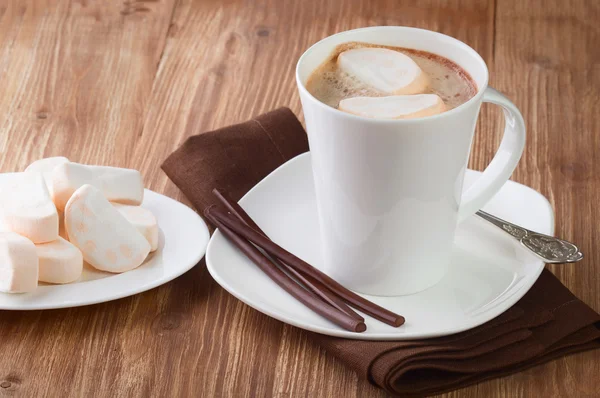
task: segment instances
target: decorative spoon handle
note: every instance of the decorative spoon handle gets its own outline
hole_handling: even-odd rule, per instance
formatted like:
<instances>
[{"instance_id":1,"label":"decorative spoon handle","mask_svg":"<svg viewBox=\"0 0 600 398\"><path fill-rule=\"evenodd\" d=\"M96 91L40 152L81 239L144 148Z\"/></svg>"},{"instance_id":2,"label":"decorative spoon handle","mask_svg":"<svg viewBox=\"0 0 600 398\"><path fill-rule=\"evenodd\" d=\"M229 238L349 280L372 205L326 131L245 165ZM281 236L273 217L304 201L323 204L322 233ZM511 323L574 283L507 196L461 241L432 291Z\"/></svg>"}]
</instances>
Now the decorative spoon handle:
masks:
<instances>
[{"instance_id":1,"label":"decorative spoon handle","mask_svg":"<svg viewBox=\"0 0 600 398\"><path fill-rule=\"evenodd\" d=\"M480 210L476 214L480 217L500 228L518 240L524 246L541 258L547 263L571 263L579 261L583 258L583 254L579 250L577 246L567 241L532 231L506 221Z\"/></svg>"}]
</instances>

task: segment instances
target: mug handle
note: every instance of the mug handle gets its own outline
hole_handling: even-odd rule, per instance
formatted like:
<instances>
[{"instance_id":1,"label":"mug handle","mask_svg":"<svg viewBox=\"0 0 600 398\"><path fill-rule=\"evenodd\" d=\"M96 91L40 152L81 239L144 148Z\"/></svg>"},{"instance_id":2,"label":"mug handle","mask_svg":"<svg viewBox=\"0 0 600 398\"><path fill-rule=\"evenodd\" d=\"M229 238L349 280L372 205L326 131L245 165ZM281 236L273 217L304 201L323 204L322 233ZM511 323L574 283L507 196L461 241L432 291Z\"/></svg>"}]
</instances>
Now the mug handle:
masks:
<instances>
[{"instance_id":1,"label":"mug handle","mask_svg":"<svg viewBox=\"0 0 600 398\"><path fill-rule=\"evenodd\" d=\"M523 117L517 107L505 96L491 87L487 87L483 95L483 102L493 103L502 107L505 118L505 130L500 146L493 159L477 181L463 194L458 214L458 221L461 222L482 208L500 189L509 178L516 167L522 155L525 143L526 129Z\"/></svg>"}]
</instances>

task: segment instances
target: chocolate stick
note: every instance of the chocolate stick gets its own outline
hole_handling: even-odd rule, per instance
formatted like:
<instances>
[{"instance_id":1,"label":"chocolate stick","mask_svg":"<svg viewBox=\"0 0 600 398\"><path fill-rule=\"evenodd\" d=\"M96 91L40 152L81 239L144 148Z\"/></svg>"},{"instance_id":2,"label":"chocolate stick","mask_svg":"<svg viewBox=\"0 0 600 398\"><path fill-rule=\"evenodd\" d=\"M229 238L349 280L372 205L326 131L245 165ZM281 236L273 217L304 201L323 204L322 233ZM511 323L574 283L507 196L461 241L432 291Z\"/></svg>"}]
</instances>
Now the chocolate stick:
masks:
<instances>
[{"instance_id":1,"label":"chocolate stick","mask_svg":"<svg viewBox=\"0 0 600 398\"><path fill-rule=\"evenodd\" d=\"M277 267L262 253L251 243L244 239L214 216L210 207L205 210L205 215L210 222L219 229L224 236L251 260L271 279L299 301L309 308L332 322L345 329L354 332L363 332L367 329L365 323L353 318L347 314L323 302L315 295L298 284Z\"/></svg>"},{"instance_id":2,"label":"chocolate stick","mask_svg":"<svg viewBox=\"0 0 600 398\"><path fill-rule=\"evenodd\" d=\"M365 319L349 307L341 300L336 296L329 292L329 290L320 282L314 279L309 279L297 271L292 267L288 266L281 262L276 258L270 258L274 263L280 267L282 267L291 274L313 293L319 297L328 304L345 313L358 321L363 322L365 321Z\"/></svg>"},{"instance_id":3,"label":"chocolate stick","mask_svg":"<svg viewBox=\"0 0 600 398\"><path fill-rule=\"evenodd\" d=\"M311 277L304 276L293 268L286 264L282 263L276 258L269 258L278 266L289 272L294 278L298 280L307 288L326 302L341 311L360 321L364 322L364 318L351 309L348 305L329 290L325 285ZM267 238L269 238L264 232L249 216L239 205L228 197L226 193L222 193L214 188L213 193L229 211L241 221Z\"/></svg>"},{"instance_id":4,"label":"chocolate stick","mask_svg":"<svg viewBox=\"0 0 600 398\"><path fill-rule=\"evenodd\" d=\"M404 324L405 318L373 303L350 291L328 276L292 254L262 235L233 216L217 208L212 207L207 209L210 214L237 233L264 250L300 272L317 280L327 286L328 288L350 304L377 319L392 326L397 327Z\"/></svg>"}]
</instances>

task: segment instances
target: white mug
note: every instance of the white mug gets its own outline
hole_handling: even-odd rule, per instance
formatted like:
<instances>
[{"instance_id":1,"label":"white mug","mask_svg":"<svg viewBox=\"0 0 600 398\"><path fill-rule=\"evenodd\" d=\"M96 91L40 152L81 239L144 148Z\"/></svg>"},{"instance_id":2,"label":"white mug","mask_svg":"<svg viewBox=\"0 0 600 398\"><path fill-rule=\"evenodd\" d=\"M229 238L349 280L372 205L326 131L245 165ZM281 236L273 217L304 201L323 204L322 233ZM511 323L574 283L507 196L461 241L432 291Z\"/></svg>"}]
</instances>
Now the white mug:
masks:
<instances>
[{"instance_id":1,"label":"white mug","mask_svg":"<svg viewBox=\"0 0 600 398\"><path fill-rule=\"evenodd\" d=\"M514 104L499 92L488 86L488 69L480 55L466 44L446 35L416 28L384 26L351 30L328 37L311 46L299 59L296 70L296 77L308 132L318 209L325 272L348 288L366 294L389 296L410 294L429 288L442 279L448 267L457 223L472 215L497 193L513 172L523 152L525 140L525 125L521 114ZM324 104L312 96L305 87L307 79L314 70L330 57L335 46L347 42L362 42L424 50L452 60L469 73L477 85L477 94L465 103L444 113L417 119L391 120L366 118L343 112ZM503 107L505 118L505 131L499 150L479 179L465 193L461 190L477 119L482 101L493 103Z\"/></svg>"}]
</instances>

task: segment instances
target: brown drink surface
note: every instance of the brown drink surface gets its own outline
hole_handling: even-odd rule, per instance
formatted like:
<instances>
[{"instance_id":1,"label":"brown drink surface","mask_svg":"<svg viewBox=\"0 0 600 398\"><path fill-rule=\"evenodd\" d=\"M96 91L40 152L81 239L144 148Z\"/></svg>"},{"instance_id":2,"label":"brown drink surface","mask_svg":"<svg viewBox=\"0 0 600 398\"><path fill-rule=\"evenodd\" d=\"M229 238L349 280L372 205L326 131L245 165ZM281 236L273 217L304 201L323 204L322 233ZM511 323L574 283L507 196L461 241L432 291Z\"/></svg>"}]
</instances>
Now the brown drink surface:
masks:
<instances>
[{"instance_id":1,"label":"brown drink surface","mask_svg":"<svg viewBox=\"0 0 600 398\"><path fill-rule=\"evenodd\" d=\"M339 68L337 62L338 55L343 52L352 49L368 47L385 48L403 53L411 58L422 70L429 77L430 85L425 93L437 94L444 102L448 111L468 101L477 93L477 86L469 74L456 63L436 54L418 50L356 42L349 42L337 46L328 60L312 72L307 82L306 87L311 94L320 101L334 108L338 108L339 102L344 99L361 96L379 97L389 95L378 91L370 87L355 77L346 73Z\"/></svg>"}]
</instances>

